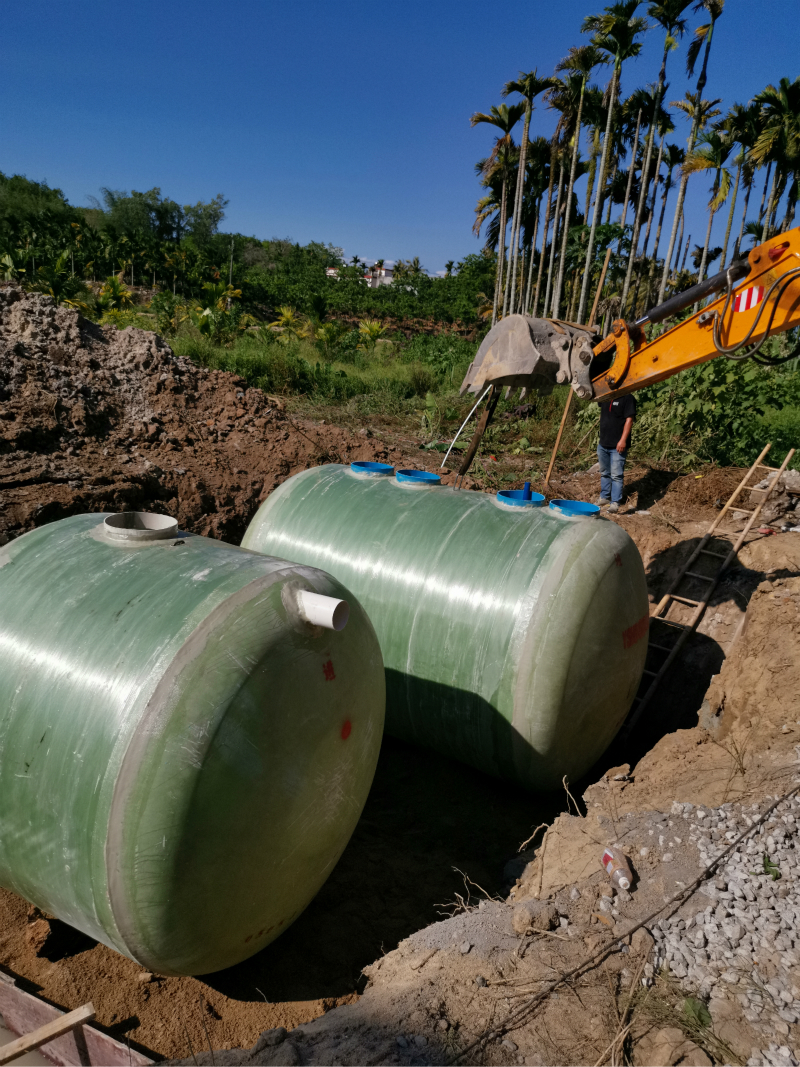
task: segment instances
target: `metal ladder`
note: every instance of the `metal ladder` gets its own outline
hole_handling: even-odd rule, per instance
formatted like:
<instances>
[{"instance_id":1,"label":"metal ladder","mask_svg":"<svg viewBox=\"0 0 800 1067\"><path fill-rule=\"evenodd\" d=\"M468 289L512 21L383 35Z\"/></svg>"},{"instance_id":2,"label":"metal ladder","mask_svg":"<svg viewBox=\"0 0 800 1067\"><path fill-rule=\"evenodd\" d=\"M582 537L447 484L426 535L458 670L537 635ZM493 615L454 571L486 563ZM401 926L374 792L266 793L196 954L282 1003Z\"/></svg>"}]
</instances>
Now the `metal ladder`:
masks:
<instances>
[{"instance_id":1,"label":"metal ladder","mask_svg":"<svg viewBox=\"0 0 800 1067\"><path fill-rule=\"evenodd\" d=\"M741 547L795 453L792 448L779 468L769 467L762 462L772 445L768 443L711 525L669 589L650 616L648 660L651 652L664 658L657 670L644 670L643 684L650 683L643 695L634 698L634 705L623 728L623 737L627 737L633 729L658 688L666 673L691 635L696 631L720 579ZM750 517L733 544L725 540L728 551L719 552L707 547L713 537L721 540L734 535L716 532L730 511ZM701 600L680 594L680 587L687 579L707 584ZM688 623L680 623L668 617L670 609L676 604L693 607L694 611ZM763 496L753 510L737 506L736 502L744 491L755 491ZM692 569L701 556L719 561L715 573L708 575ZM750 477L759 470L773 473L766 489L757 489L755 484L748 484ZM655 634L655 623L667 628L660 637ZM677 635L673 645L662 644L671 635Z\"/></svg>"}]
</instances>

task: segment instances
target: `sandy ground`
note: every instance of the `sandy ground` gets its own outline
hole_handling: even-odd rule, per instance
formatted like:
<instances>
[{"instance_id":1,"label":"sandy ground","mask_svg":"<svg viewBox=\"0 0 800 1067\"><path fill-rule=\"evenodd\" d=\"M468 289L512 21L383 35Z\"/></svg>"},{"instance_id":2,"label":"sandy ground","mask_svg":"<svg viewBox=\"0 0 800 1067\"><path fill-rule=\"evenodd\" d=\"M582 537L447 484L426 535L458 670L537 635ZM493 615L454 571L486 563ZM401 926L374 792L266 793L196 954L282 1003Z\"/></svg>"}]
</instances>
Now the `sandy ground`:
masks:
<instances>
[{"instance_id":1,"label":"sandy ground","mask_svg":"<svg viewBox=\"0 0 800 1067\"><path fill-rule=\"evenodd\" d=\"M92 999L101 1026L155 1056L203 1061L202 1049L251 1049L229 1054L228 1063L443 1063L492 1028L545 979L569 968L601 944L608 929L600 905L608 886L597 857L602 845L625 835L635 845L680 802L708 805L764 803L794 779L799 741L800 534L754 534L717 590L699 630L633 736L612 746L584 782L571 786L578 807L564 794L536 798L435 755L386 739L371 796L348 850L314 902L279 942L232 970L198 979L159 978L35 909L11 893L0 891L0 963L26 987L68 1010ZM208 372L176 358L160 338L140 330L101 330L75 313L5 288L0 296L0 542L70 513L137 508L177 514L183 528L237 542L261 500L289 475L318 463L368 458L433 469L439 460L377 424L357 431L288 416L282 401L248 389L234 375ZM549 997L527 1020L467 1053L465 1063L596 1063L620 1029L637 970L652 960L652 943L644 935ZM636 467L628 473L629 504L615 519L633 536L645 562L651 598L657 602L741 477L741 471L709 469L699 477ZM728 1036L734 1058L685 1025L674 981L662 979L658 1010L642 1009L625 1037L627 1053L636 1063L746 1062L762 1037L746 1029ZM524 935L514 928L514 909L527 900L556 908L555 928ZM662 900L668 889L656 868L632 895L624 918L632 920ZM594 474L555 477L549 494L592 500L600 488ZM697 858L688 847L677 861L696 874ZM523 849L518 849L542 822L550 828ZM564 917L574 933L560 933Z\"/></svg>"}]
</instances>

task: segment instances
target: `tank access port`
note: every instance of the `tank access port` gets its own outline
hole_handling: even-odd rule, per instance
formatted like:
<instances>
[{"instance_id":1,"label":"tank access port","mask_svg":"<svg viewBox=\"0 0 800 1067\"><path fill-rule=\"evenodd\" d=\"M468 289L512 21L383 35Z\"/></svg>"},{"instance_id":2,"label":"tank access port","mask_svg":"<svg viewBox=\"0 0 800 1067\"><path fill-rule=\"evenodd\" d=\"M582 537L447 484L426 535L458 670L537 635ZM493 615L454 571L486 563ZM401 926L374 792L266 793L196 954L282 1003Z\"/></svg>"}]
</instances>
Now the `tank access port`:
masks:
<instances>
[{"instance_id":1,"label":"tank access port","mask_svg":"<svg viewBox=\"0 0 800 1067\"><path fill-rule=\"evenodd\" d=\"M394 467L390 464L368 461L353 461L350 465L350 472L358 477L377 478L391 476L394 472Z\"/></svg>"},{"instance_id":2,"label":"tank access port","mask_svg":"<svg viewBox=\"0 0 800 1067\"><path fill-rule=\"evenodd\" d=\"M572 519L582 519L596 517L600 511L600 506L581 501L562 499L554 499L549 503L549 508L556 515L561 518Z\"/></svg>"},{"instance_id":3,"label":"tank access port","mask_svg":"<svg viewBox=\"0 0 800 1067\"><path fill-rule=\"evenodd\" d=\"M425 470L403 469L396 472L396 483L406 488L415 488L436 486L441 484L441 478L436 474Z\"/></svg>"},{"instance_id":4,"label":"tank access port","mask_svg":"<svg viewBox=\"0 0 800 1067\"><path fill-rule=\"evenodd\" d=\"M159 514L143 512L124 512L106 516L102 530L105 537L118 542L139 543L175 538L178 533L178 521L174 517Z\"/></svg>"}]
</instances>

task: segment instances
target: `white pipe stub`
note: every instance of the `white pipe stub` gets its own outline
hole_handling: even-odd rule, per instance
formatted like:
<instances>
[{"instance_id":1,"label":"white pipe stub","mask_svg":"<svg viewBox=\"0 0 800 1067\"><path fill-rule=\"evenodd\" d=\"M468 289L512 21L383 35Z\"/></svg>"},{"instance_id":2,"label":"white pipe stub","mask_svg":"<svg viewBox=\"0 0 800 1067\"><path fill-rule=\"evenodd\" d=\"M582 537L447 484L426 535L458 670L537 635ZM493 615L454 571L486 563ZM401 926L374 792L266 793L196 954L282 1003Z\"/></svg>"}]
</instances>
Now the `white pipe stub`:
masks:
<instances>
[{"instance_id":1,"label":"white pipe stub","mask_svg":"<svg viewBox=\"0 0 800 1067\"><path fill-rule=\"evenodd\" d=\"M344 629L349 617L349 606L347 601L338 599L306 590L300 590L297 594L297 602L302 616L308 623L339 632Z\"/></svg>"}]
</instances>

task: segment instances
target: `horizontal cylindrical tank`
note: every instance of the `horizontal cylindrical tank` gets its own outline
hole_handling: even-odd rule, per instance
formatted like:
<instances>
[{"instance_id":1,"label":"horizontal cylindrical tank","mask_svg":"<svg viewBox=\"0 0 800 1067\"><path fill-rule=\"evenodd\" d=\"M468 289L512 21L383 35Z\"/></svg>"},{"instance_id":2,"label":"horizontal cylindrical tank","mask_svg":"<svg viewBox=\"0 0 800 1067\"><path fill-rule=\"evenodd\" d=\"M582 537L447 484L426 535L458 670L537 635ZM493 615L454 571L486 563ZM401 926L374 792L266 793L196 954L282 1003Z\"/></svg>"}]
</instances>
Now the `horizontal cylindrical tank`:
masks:
<instances>
[{"instance_id":1,"label":"horizontal cylindrical tank","mask_svg":"<svg viewBox=\"0 0 800 1067\"><path fill-rule=\"evenodd\" d=\"M37 529L0 548L0 884L158 974L200 974L228 967L257 952L284 931L317 893L348 843L371 785L383 730L385 683L380 649L370 621L352 594L324 572L184 533L167 516L82 514ZM309 604L322 620L327 602L331 626L309 622Z\"/></svg>"},{"instance_id":2,"label":"horizontal cylindrical tank","mask_svg":"<svg viewBox=\"0 0 800 1067\"><path fill-rule=\"evenodd\" d=\"M535 789L559 787L564 775L575 781L599 758L624 721L641 679L646 651L649 607L642 561L634 542L620 526L597 516L573 518L561 510L537 507L534 499L519 507L486 495L393 476L390 468L383 472L327 464L292 476L268 497L246 531L243 547L295 559L328 570L357 595L377 630L387 673L387 731Z\"/></svg>"}]
</instances>

